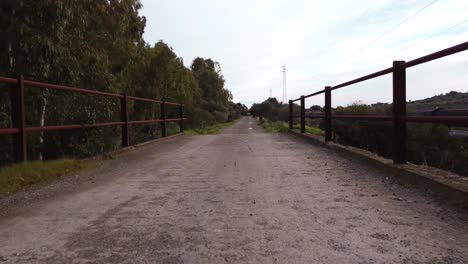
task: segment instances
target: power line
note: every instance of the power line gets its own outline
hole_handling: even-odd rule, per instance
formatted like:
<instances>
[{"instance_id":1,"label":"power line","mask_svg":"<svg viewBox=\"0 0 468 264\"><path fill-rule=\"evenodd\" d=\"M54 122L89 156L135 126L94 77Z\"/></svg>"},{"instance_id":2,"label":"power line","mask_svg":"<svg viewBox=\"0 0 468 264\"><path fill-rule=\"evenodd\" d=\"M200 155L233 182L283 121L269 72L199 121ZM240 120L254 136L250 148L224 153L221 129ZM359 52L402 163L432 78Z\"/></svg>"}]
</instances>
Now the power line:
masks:
<instances>
[{"instance_id":1,"label":"power line","mask_svg":"<svg viewBox=\"0 0 468 264\"><path fill-rule=\"evenodd\" d=\"M362 53L363 51L371 46L385 36L389 34L394 31L402 25L418 15L427 8L434 4L440 0L433 0L433 1L423 7L416 12L399 23L391 29L387 31L386 31L370 42L366 45L354 51L354 53L343 60L345 62L349 61L349 59L350 59L358 54ZM375 3L365 11L364 12L360 17L364 15L366 13L372 8ZM314 76L313 77L315 78L322 74L318 74ZM325 50L322 54L326 53L329 51ZM331 50L331 45L330 48Z\"/></svg>"},{"instance_id":2,"label":"power line","mask_svg":"<svg viewBox=\"0 0 468 264\"><path fill-rule=\"evenodd\" d=\"M417 46L423 43L444 33L448 32L461 25L468 22L468 19L465 19L465 20L458 22L449 27L435 33L421 40L414 43L408 45L398 50L388 53L388 54L378 58L377 60L378 60L389 57L390 55L404 51Z\"/></svg>"},{"instance_id":3,"label":"power line","mask_svg":"<svg viewBox=\"0 0 468 264\"><path fill-rule=\"evenodd\" d=\"M347 57L342 61L347 61L356 55L361 53L366 49L388 34L394 31L402 25L418 15L427 8L434 4L435 3L440 0L433 0L433 1L423 7L416 12L399 23L391 29L378 36L378 37L373 40L366 45L356 50L352 55ZM313 77L319 76L321 74L318 74Z\"/></svg>"},{"instance_id":4,"label":"power line","mask_svg":"<svg viewBox=\"0 0 468 264\"><path fill-rule=\"evenodd\" d=\"M371 5L362 13L358 17L355 21L358 21L366 15L367 15L368 12L374 7L377 2L377 0L373 0Z\"/></svg>"},{"instance_id":5,"label":"power line","mask_svg":"<svg viewBox=\"0 0 468 264\"><path fill-rule=\"evenodd\" d=\"M320 57L329 52L333 46L334 47L338 42L342 41L340 40L335 39L335 41L329 41L325 48L313 54L313 55L315 58ZM378 1L377 0L373 0L371 4L368 8L366 8L364 12L362 12L356 19L350 20L352 21L347 23L354 23L358 21L364 17L375 5Z\"/></svg>"},{"instance_id":6,"label":"power line","mask_svg":"<svg viewBox=\"0 0 468 264\"><path fill-rule=\"evenodd\" d=\"M399 50L398 52L406 50L415 46L419 45L424 42L428 40L438 36L446 32L450 31L459 26L467 22L468 22L468 19L465 20L460 22L459 22L452 26L428 37L422 40L408 46L404 47L404 48Z\"/></svg>"},{"instance_id":7,"label":"power line","mask_svg":"<svg viewBox=\"0 0 468 264\"><path fill-rule=\"evenodd\" d=\"M360 48L353 54L345 59L346 61L358 54L362 53L363 51L381 39L385 36L394 31L402 25L410 20L415 17L427 8L429 7L438 1L440 0L433 0L433 1L426 5L415 13L410 16L395 26L391 29L378 36L378 37L373 40L366 45Z\"/></svg>"}]
</instances>

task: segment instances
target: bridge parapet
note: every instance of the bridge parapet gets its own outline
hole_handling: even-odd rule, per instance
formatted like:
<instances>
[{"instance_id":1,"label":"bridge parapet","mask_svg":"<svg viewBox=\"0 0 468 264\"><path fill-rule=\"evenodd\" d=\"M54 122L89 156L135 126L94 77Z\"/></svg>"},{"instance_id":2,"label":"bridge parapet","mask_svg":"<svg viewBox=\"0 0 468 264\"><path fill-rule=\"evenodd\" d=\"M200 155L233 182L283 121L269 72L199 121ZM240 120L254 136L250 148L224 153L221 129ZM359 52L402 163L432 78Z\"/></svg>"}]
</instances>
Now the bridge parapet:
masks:
<instances>
[{"instance_id":1,"label":"bridge parapet","mask_svg":"<svg viewBox=\"0 0 468 264\"><path fill-rule=\"evenodd\" d=\"M419 123L441 123L449 125L464 126L468 126L468 110L463 110L441 111L435 114L428 115L426 114L407 114L406 109L406 69L412 67L464 51L468 50L468 41L421 57L407 62L403 61L394 61L392 67L387 68L334 86L326 86L324 89L289 101L289 126L291 130L293 126L293 119L299 117L301 121L301 132L305 134L305 118L318 119L323 119L325 126L325 142L332 141L332 120L336 119L359 120L367 120L392 122L393 133L392 142L392 159L395 164L402 164L407 162L406 151L407 140L406 133L406 125L408 122ZM393 77L393 107L391 116L372 115L338 115L332 113L332 91L338 89L385 75L392 73ZM324 93L324 114L306 114L305 107L305 99L316 96ZM294 115L293 110L293 103L300 100L300 115Z\"/></svg>"}]
</instances>

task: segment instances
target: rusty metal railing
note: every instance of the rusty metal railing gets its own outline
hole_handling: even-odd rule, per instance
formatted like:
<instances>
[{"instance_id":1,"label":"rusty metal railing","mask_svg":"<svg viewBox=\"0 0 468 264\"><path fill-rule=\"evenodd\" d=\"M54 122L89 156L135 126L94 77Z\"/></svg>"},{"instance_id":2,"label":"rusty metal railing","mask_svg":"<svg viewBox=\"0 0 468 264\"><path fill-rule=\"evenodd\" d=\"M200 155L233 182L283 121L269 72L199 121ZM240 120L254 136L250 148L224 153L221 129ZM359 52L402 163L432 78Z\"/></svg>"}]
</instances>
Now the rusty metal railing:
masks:
<instances>
[{"instance_id":1,"label":"rusty metal railing","mask_svg":"<svg viewBox=\"0 0 468 264\"><path fill-rule=\"evenodd\" d=\"M289 101L289 128L293 129L293 121L294 117L300 117L301 133L305 133L305 118L324 119L325 135L325 139L327 142L332 140L332 119L386 121L391 121L393 126L393 143L392 158L395 164L405 163L407 161L406 152L406 122L427 123L442 123L450 125L468 126L468 115L464 112L458 112L458 114L453 116L446 115L428 116L419 116L407 115L406 108L406 69L427 62L468 50L468 41L407 62L403 61L394 61L392 67L387 68L334 86L326 86L325 89ZM385 75L393 73L393 93L392 116L348 115L340 115L332 114L332 108L331 104L332 96L332 91L354 84ZM305 99L320 94L325 94L325 106L323 115L305 115ZM300 115L298 116L293 114L293 103L300 100Z\"/></svg>"},{"instance_id":2,"label":"rusty metal railing","mask_svg":"<svg viewBox=\"0 0 468 264\"><path fill-rule=\"evenodd\" d=\"M129 131L129 125L150 124L161 123L161 133L162 137L166 137L166 122L179 122L179 132L184 133L184 104L131 96L125 94L111 93L66 86L26 80L21 76L17 78L0 77L0 83L11 84L11 116L13 128L0 128L0 135L5 134L13 135L14 152L15 161L19 162L27 160L27 133L40 132L74 129L93 128L115 126L121 126L122 132L122 147L126 147L130 146ZM28 127L26 123L25 86L35 88L49 89L73 92L90 95L114 98L120 100L120 121L112 122L85 124L77 124L33 127ZM128 120L128 100L156 103L160 104L160 111L161 115L159 119L151 120L144 120L132 121ZM166 116L166 105L173 105L179 107L179 118L174 118L168 119Z\"/></svg>"}]
</instances>

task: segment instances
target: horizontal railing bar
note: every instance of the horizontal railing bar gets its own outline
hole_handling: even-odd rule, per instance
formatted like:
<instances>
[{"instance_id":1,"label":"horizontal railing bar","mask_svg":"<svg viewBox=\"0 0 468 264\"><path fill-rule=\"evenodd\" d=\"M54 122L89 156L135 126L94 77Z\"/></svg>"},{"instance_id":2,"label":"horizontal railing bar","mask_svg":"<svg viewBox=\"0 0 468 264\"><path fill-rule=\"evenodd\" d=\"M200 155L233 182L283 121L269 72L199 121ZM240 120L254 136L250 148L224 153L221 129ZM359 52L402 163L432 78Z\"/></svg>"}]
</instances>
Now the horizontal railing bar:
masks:
<instances>
[{"instance_id":1,"label":"horizontal railing bar","mask_svg":"<svg viewBox=\"0 0 468 264\"><path fill-rule=\"evenodd\" d=\"M441 110L433 111L429 113L426 112L424 115L444 116L468 116L468 109L439 109Z\"/></svg>"},{"instance_id":2,"label":"horizontal railing bar","mask_svg":"<svg viewBox=\"0 0 468 264\"><path fill-rule=\"evenodd\" d=\"M86 124L80 124L64 125L52 126L34 127L30 127L26 128L26 132L34 132L49 131L64 130L71 129L88 128L92 128L112 126L117 126L124 125L126 122L106 122L108 123ZM159 123L164 122L164 120L141 120L139 121L129 121L128 124L138 124ZM19 129L15 128L9 128L7 129L0 129L0 134L12 134L19 133ZM179 118L177 119L166 119L166 122L177 121L183 120ZM183 118L184 120L187 118Z\"/></svg>"},{"instance_id":3,"label":"horizontal railing bar","mask_svg":"<svg viewBox=\"0 0 468 264\"><path fill-rule=\"evenodd\" d=\"M318 91L308 95L305 95L304 98L308 98L313 96L321 94L325 92L325 90L322 90ZM293 102L300 101L301 98L296 98L298 99L290 100Z\"/></svg>"},{"instance_id":4,"label":"horizontal railing bar","mask_svg":"<svg viewBox=\"0 0 468 264\"><path fill-rule=\"evenodd\" d=\"M450 124L454 123L468 125L468 116L406 116L408 117L403 117L403 120L407 122L426 123L446 123Z\"/></svg>"},{"instance_id":5,"label":"horizontal railing bar","mask_svg":"<svg viewBox=\"0 0 468 264\"><path fill-rule=\"evenodd\" d=\"M304 96L304 98L308 98L313 96L321 94L325 92L325 90L321 90L319 91L318 91L314 93L307 95ZM299 99L300 101L300 98Z\"/></svg>"},{"instance_id":6,"label":"horizontal railing bar","mask_svg":"<svg viewBox=\"0 0 468 264\"><path fill-rule=\"evenodd\" d=\"M162 103L163 101L153 99L143 98L132 96L127 96L127 99L131 100L140 101L150 102L157 103Z\"/></svg>"},{"instance_id":7,"label":"horizontal railing bar","mask_svg":"<svg viewBox=\"0 0 468 264\"><path fill-rule=\"evenodd\" d=\"M175 119L168 119L162 120L164 119L150 120L143 120L133 121L129 121L128 124L144 124L157 123L161 123L165 121L168 122L184 120L186 120L186 118L180 119L182 118L177 118Z\"/></svg>"},{"instance_id":8,"label":"horizontal railing bar","mask_svg":"<svg viewBox=\"0 0 468 264\"><path fill-rule=\"evenodd\" d=\"M0 77L0 83L16 84L17 84L17 79L5 77Z\"/></svg>"},{"instance_id":9,"label":"horizontal railing bar","mask_svg":"<svg viewBox=\"0 0 468 264\"><path fill-rule=\"evenodd\" d=\"M188 119L186 118L174 118L172 119L165 119L166 122L179 121Z\"/></svg>"},{"instance_id":10,"label":"horizontal railing bar","mask_svg":"<svg viewBox=\"0 0 468 264\"><path fill-rule=\"evenodd\" d=\"M325 115L305 115L305 117L312 119L318 119L325 118Z\"/></svg>"},{"instance_id":11,"label":"horizontal railing bar","mask_svg":"<svg viewBox=\"0 0 468 264\"><path fill-rule=\"evenodd\" d=\"M85 94L97 95L102 96L121 98L125 96L117 93L111 93L92 90L67 86L51 84L33 81L25 80L24 83L26 85L41 88L53 89L58 90L77 92ZM152 99L136 97L134 96L127 96L127 99L157 103L161 103L164 101ZM15 79L7 78L11 83L17 83ZM179 103L165 102L167 104L176 105L180 105ZM15 80L14 82L11 81Z\"/></svg>"},{"instance_id":12,"label":"horizontal railing bar","mask_svg":"<svg viewBox=\"0 0 468 264\"><path fill-rule=\"evenodd\" d=\"M103 127L112 126L119 126L125 124L124 122L106 122L108 123L85 124L60 125L54 126L32 127L27 127L25 130L28 132L33 132L52 131L72 129L89 128ZM17 128L0 128L0 135L5 134L16 134L21 131ZM141 120L139 121L129 121L128 124L139 124L156 123L160 123L165 120ZM175 119L166 119L166 122L178 121L182 120L186 120L188 118L177 118Z\"/></svg>"},{"instance_id":13,"label":"horizontal railing bar","mask_svg":"<svg viewBox=\"0 0 468 264\"><path fill-rule=\"evenodd\" d=\"M444 57L467 50L468 50L468 41L463 43L453 46L449 48L438 51L418 58L407 62L399 66L404 68L408 68L424 63Z\"/></svg>"},{"instance_id":14,"label":"horizontal railing bar","mask_svg":"<svg viewBox=\"0 0 468 264\"><path fill-rule=\"evenodd\" d=\"M363 115L333 115L332 114L331 119L339 119L358 120L367 120L386 121L391 121L393 117L389 116L381 116Z\"/></svg>"},{"instance_id":15,"label":"horizontal railing bar","mask_svg":"<svg viewBox=\"0 0 468 264\"><path fill-rule=\"evenodd\" d=\"M183 104L171 102L165 102L166 105L175 105L179 106Z\"/></svg>"},{"instance_id":16,"label":"horizontal railing bar","mask_svg":"<svg viewBox=\"0 0 468 264\"><path fill-rule=\"evenodd\" d=\"M402 119L407 122L431 123L459 123L468 124L468 116L407 116ZM331 115L331 119L365 120L386 121L392 121L392 116L383 116L361 115ZM310 118L324 118L324 115L305 115L305 117ZM291 117L300 117L300 115L294 115Z\"/></svg>"},{"instance_id":17,"label":"horizontal railing bar","mask_svg":"<svg viewBox=\"0 0 468 264\"><path fill-rule=\"evenodd\" d=\"M0 130L0 134L18 134L20 131L20 129L16 128L1 128Z\"/></svg>"},{"instance_id":18,"label":"horizontal railing bar","mask_svg":"<svg viewBox=\"0 0 468 264\"><path fill-rule=\"evenodd\" d=\"M356 79L337 85L334 86L329 89L334 90L354 84L371 79L388 74L393 72L393 67L391 67L383 70L372 73Z\"/></svg>"},{"instance_id":19,"label":"horizontal railing bar","mask_svg":"<svg viewBox=\"0 0 468 264\"><path fill-rule=\"evenodd\" d=\"M53 126L33 127L27 127L25 130L28 132L33 132L50 131L65 130L70 129L91 128L103 127L112 126L117 126L122 125L125 123L123 122L109 122L105 123L87 124L82 124L62 125Z\"/></svg>"},{"instance_id":20,"label":"horizontal railing bar","mask_svg":"<svg viewBox=\"0 0 468 264\"><path fill-rule=\"evenodd\" d=\"M434 109L436 110L428 111L423 111L407 113L407 116L468 116L468 109Z\"/></svg>"},{"instance_id":21,"label":"horizontal railing bar","mask_svg":"<svg viewBox=\"0 0 468 264\"><path fill-rule=\"evenodd\" d=\"M24 80L24 84L28 86L31 86L41 88L60 90L67 91L76 92L86 94L96 95L100 96L113 97L121 98L125 97L122 94L110 93L92 90L80 88L66 86L60 85L51 84L33 81Z\"/></svg>"},{"instance_id":22,"label":"horizontal railing bar","mask_svg":"<svg viewBox=\"0 0 468 264\"><path fill-rule=\"evenodd\" d=\"M132 121L128 121L128 124L132 124L130 125L137 124L142 124L159 123L164 122L164 120L160 119L156 119L158 120L144 120Z\"/></svg>"}]
</instances>

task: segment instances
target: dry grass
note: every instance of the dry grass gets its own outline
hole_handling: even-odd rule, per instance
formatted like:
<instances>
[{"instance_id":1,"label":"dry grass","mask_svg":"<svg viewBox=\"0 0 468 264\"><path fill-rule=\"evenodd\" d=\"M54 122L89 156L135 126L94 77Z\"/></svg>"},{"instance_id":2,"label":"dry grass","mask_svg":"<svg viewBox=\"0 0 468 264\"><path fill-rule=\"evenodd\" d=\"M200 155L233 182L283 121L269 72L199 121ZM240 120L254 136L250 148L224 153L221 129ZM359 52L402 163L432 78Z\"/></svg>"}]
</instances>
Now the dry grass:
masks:
<instances>
[{"instance_id":1,"label":"dry grass","mask_svg":"<svg viewBox=\"0 0 468 264\"><path fill-rule=\"evenodd\" d=\"M78 171L89 167L94 164L98 164L98 161L88 160L83 160L61 159L62 160L44 161L46 162L39 161L29 162L16 164L6 167L0 169L0 194L8 194L16 192L34 184L46 182L49 182L61 176L72 174Z\"/></svg>"}]
</instances>

